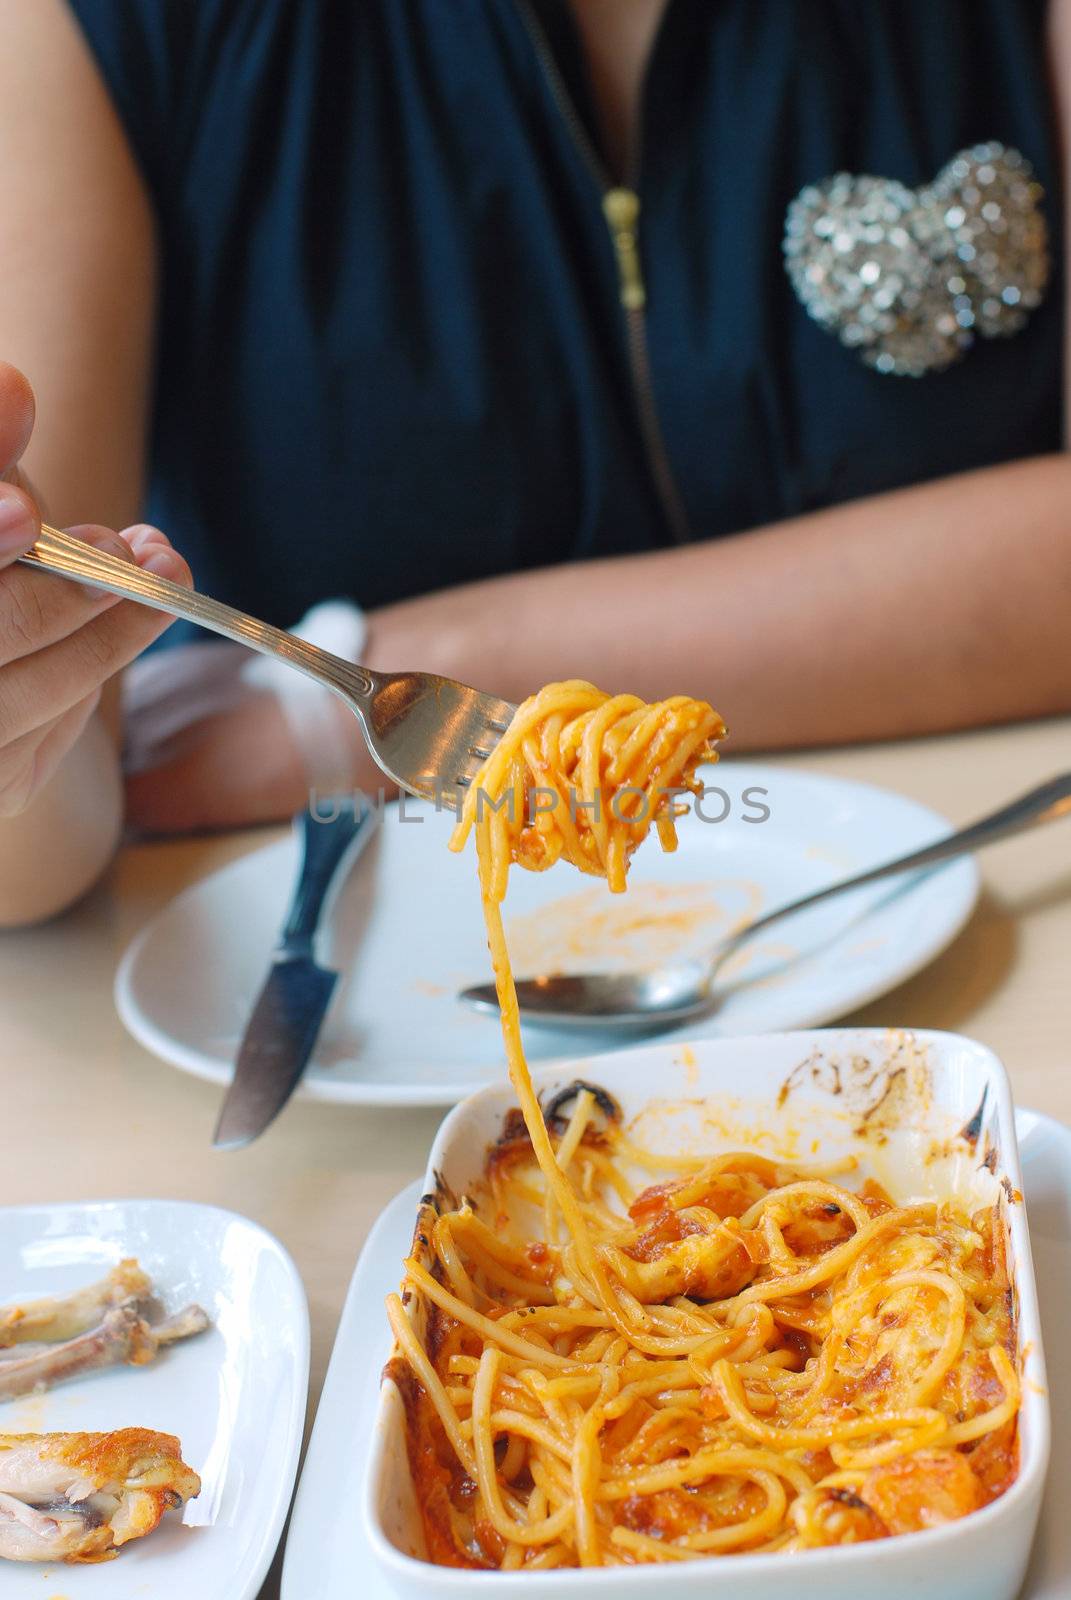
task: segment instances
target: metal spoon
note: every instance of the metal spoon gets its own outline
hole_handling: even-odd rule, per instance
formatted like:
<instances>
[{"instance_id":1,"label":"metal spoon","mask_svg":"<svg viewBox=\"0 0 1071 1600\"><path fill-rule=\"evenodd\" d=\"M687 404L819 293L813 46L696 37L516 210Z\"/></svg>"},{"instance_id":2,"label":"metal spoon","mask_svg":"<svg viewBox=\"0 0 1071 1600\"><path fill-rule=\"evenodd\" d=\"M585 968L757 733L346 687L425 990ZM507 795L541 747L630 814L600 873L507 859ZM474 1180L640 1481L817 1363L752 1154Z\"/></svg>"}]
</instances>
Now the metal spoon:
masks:
<instances>
[{"instance_id":1,"label":"metal spoon","mask_svg":"<svg viewBox=\"0 0 1071 1600\"><path fill-rule=\"evenodd\" d=\"M975 823L925 847L814 892L775 909L732 933L705 960L631 973L550 974L516 981L520 1012L530 1024L543 1026L652 1028L672 1025L717 1007L715 980L724 963L744 942L784 918L840 894L909 871L932 867L1071 812L1071 771L1045 783ZM461 990L458 998L480 1012L498 1014L494 985L484 984Z\"/></svg>"}]
</instances>

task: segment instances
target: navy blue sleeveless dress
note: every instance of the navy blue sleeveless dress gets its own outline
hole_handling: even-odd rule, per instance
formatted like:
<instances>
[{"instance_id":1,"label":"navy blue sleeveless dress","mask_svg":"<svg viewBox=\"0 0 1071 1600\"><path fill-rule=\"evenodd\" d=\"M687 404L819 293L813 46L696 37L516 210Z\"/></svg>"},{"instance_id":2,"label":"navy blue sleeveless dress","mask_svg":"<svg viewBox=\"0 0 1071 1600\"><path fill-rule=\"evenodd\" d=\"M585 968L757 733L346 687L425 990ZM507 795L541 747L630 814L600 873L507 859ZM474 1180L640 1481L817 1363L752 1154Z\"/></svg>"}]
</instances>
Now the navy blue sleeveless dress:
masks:
<instances>
[{"instance_id":1,"label":"navy blue sleeveless dress","mask_svg":"<svg viewBox=\"0 0 1071 1600\"><path fill-rule=\"evenodd\" d=\"M1058 270L1044 303L1014 338L979 343L958 366L917 379L878 374L808 318L785 276L781 248L786 207L802 187L840 169L924 183L961 147L988 139L1019 147L1044 185L1051 237L1061 239L1058 175L1039 0L670 0L650 63L628 179L641 201L634 260L617 250L603 206L608 184L578 42L565 0L71 0L146 178L158 219L163 266L149 510L188 554L203 588L281 624L326 595L351 594L367 607L491 574L720 536L903 484L1061 447L1062 288ZM647 295L643 310L621 304L640 277Z\"/></svg>"}]
</instances>

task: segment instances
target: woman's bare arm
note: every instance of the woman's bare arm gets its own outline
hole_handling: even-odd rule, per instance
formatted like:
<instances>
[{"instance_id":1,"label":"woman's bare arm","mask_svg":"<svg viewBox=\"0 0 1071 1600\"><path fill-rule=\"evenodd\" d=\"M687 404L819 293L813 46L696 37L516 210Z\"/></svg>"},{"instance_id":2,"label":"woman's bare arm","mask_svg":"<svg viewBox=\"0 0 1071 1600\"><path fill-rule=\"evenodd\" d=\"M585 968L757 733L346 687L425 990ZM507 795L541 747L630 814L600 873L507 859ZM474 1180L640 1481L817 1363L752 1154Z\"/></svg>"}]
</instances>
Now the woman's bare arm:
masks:
<instances>
[{"instance_id":1,"label":"woman's bare arm","mask_svg":"<svg viewBox=\"0 0 1071 1600\"><path fill-rule=\"evenodd\" d=\"M53 523L94 522L123 527L137 516L141 496L153 309L153 230L147 199L116 117L82 37L62 0L0 0L0 193L0 357L26 372L36 391L37 422L19 468L36 489ZM0 926L39 918L70 902L98 876L114 849L122 814L116 748L97 713L33 800L0 805ZM161 630L158 620L135 608L118 606L99 622L118 658L132 654ZM0 384L0 405L7 405L16 389L7 373ZM20 789L27 775L19 771L11 781Z\"/></svg>"},{"instance_id":2,"label":"woman's bare arm","mask_svg":"<svg viewBox=\"0 0 1071 1600\"><path fill-rule=\"evenodd\" d=\"M727 718L736 748L768 748L889 738L1071 711L1071 458L1058 455L1001 466L869 499L711 544L500 579L388 608L373 618L372 637L380 664L434 666L516 699L546 679L577 675L654 697L682 690L709 696Z\"/></svg>"}]
</instances>

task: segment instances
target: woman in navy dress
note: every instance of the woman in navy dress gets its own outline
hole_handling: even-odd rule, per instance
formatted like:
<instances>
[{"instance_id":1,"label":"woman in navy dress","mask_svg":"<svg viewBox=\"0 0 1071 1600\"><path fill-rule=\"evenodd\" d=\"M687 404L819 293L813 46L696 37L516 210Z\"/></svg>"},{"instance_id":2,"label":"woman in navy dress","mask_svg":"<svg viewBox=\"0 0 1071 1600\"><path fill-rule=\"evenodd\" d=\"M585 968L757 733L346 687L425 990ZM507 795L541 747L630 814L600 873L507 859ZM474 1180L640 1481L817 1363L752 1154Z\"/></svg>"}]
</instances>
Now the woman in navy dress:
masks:
<instances>
[{"instance_id":1,"label":"woman in navy dress","mask_svg":"<svg viewBox=\"0 0 1071 1600\"><path fill-rule=\"evenodd\" d=\"M365 610L370 665L437 669L516 699L548 679L576 676L654 696L683 689L715 700L740 748L884 738L1071 710L1071 462L1063 452L1062 92L1071 65L1064 0L414 0L1 0L0 354L20 370L0 373L0 921L21 921L65 904L97 876L114 846L125 806L108 692L116 674L161 633L162 619L12 565L33 538L33 509L175 577L192 570L206 591L284 626L326 597L350 597ZM227 825L284 816L300 805L306 774L276 700L264 695L207 713L173 756L126 781L126 815L149 830ZM62 824L64 861L46 884L39 870Z\"/></svg>"}]
</instances>

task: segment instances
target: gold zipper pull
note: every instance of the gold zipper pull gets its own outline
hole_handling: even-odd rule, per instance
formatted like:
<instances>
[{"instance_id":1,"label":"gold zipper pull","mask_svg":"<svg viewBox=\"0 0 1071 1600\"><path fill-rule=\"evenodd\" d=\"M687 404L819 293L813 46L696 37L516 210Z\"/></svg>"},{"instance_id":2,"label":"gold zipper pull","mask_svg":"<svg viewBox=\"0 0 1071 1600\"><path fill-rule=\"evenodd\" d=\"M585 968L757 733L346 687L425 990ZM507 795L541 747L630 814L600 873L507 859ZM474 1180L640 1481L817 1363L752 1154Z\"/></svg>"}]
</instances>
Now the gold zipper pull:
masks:
<instances>
[{"instance_id":1,"label":"gold zipper pull","mask_svg":"<svg viewBox=\"0 0 1071 1600\"><path fill-rule=\"evenodd\" d=\"M601 204L611 233L616 253L620 278L620 296L622 305L628 310L641 310L646 304L646 293L638 247L638 222L640 210L640 199L633 190L623 187L616 187L606 191Z\"/></svg>"}]
</instances>

